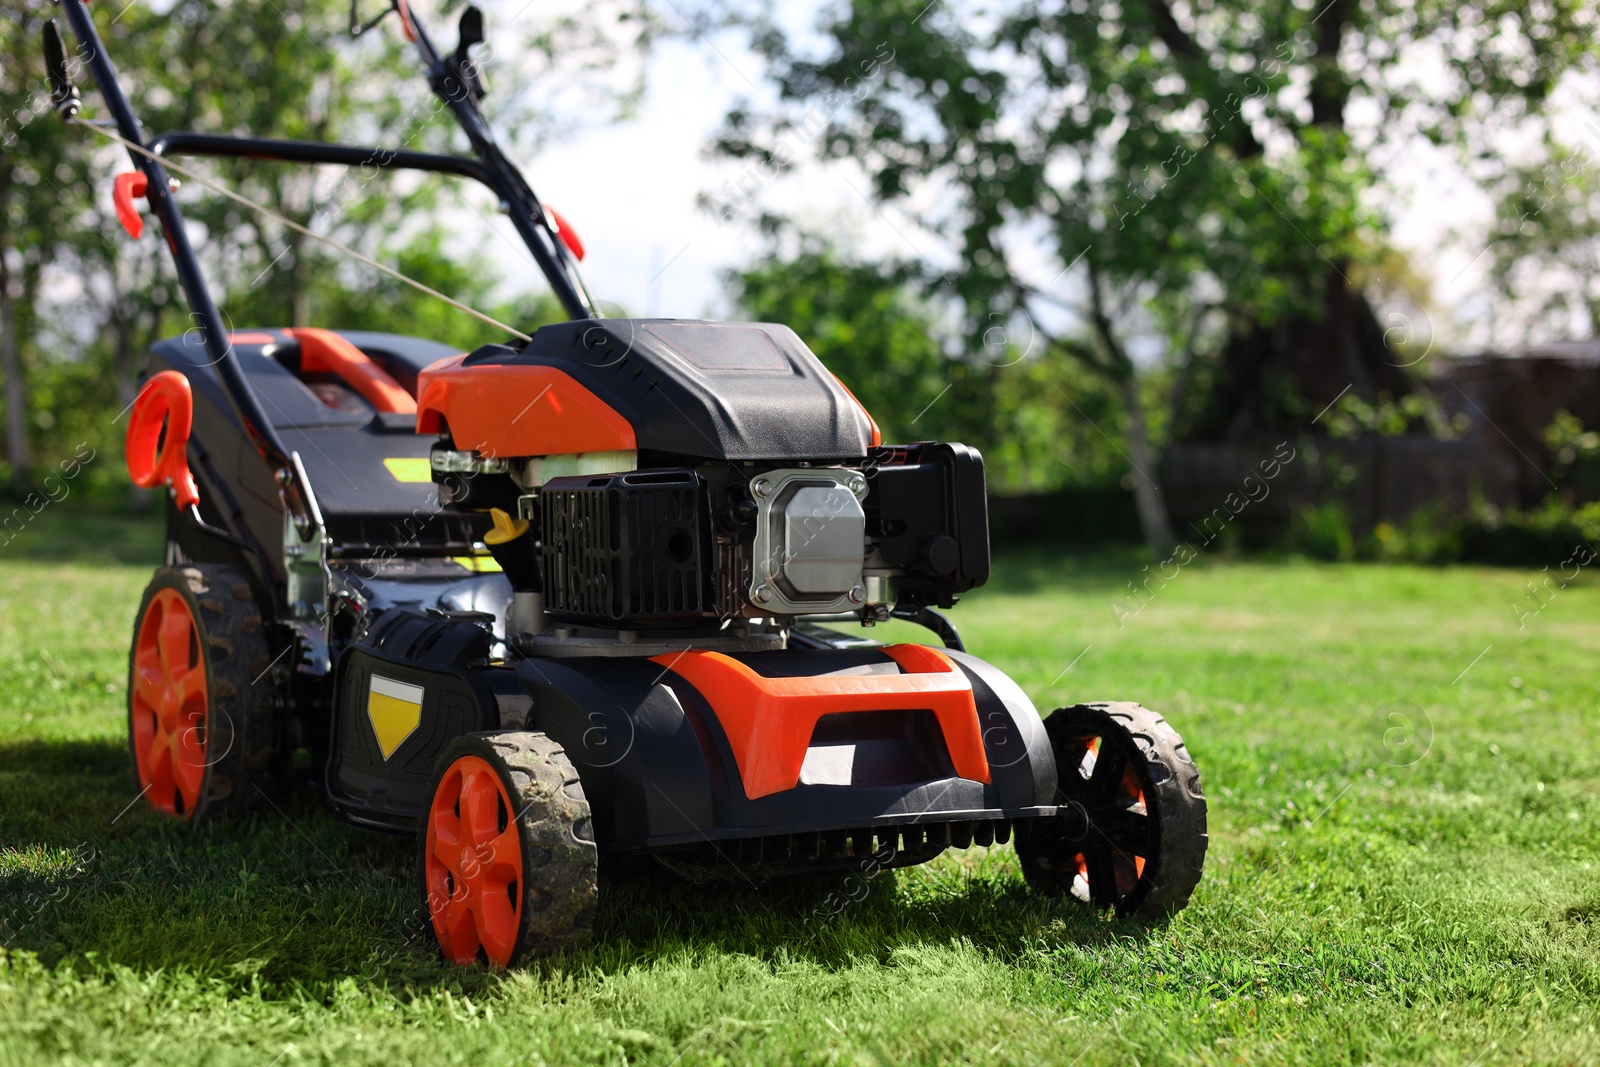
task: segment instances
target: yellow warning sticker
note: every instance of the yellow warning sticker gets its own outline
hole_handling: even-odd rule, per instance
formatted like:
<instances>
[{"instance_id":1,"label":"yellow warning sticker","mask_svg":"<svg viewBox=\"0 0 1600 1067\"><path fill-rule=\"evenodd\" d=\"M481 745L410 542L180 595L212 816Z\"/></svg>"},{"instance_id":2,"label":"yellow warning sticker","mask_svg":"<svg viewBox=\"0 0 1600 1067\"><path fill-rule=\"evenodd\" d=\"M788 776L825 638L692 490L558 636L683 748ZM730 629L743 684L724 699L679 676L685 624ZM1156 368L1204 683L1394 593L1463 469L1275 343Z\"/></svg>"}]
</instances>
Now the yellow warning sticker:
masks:
<instances>
[{"instance_id":1,"label":"yellow warning sticker","mask_svg":"<svg viewBox=\"0 0 1600 1067\"><path fill-rule=\"evenodd\" d=\"M426 457L390 457L383 460L386 468L399 483L427 483L431 481L430 460Z\"/></svg>"},{"instance_id":2,"label":"yellow warning sticker","mask_svg":"<svg viewBox=\"0 0 1600 1067\"><path fill-rule=\"evenodd\" d=\"M370 683L368 705L368 717L384 760L387 762L397 749L419 726L424 689L420 686L373 674Z\"/></svg>"}]
</instances>

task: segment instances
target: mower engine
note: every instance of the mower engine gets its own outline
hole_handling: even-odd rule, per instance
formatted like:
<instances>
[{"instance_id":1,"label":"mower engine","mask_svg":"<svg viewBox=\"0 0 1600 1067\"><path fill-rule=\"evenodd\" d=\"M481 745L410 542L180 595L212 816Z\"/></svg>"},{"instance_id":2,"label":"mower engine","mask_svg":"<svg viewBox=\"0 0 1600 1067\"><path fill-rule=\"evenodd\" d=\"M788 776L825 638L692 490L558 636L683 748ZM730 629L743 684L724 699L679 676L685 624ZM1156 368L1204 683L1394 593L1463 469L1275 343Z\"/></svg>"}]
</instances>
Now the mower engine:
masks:
<instances>
[{"instance_id":1,"label":"mower engine","mask_svg":"<svg viewBox=\"0 0 1600 1067\"><path fill-rule=\"evenodd\" d=\"M853 614L867 624L947 606L988 577L989 557L983 464L977 451L956 443L883 446L868 414L789 329L780 325L643 320L588 320L543 327L521 351L494 344L427 370L419 385L419 429L441 434L431 456L432 475L449 507L493 513L497 525L486 541L514 587L509 636L514 645L544 652L641 654L639 641L756 650L782 646L783 632L796 617Z\"/></svg>"}]
</instances>

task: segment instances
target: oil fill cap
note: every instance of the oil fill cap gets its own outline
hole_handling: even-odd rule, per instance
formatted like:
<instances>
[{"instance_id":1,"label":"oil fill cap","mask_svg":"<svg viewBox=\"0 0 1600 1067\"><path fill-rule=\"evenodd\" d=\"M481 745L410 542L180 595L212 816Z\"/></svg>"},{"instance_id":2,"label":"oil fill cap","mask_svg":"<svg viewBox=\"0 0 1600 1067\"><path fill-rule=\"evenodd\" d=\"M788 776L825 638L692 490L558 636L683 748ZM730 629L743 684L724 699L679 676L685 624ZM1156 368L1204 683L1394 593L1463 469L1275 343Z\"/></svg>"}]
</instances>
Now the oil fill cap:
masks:
<instances>
[{"instance_id":1,"label":"oil fill cap","mask_svg":"<svg viewBox=\"0 0 1600 1067\"><path fill-rule=\"evenodd\" d=\"M484 534L484 543L491 546L505 544L515 540L527 533L530 525L526 519L514 519L505 511L499 508L490 508L490 514L495 527Z\"/></svg>"}]
</instances>

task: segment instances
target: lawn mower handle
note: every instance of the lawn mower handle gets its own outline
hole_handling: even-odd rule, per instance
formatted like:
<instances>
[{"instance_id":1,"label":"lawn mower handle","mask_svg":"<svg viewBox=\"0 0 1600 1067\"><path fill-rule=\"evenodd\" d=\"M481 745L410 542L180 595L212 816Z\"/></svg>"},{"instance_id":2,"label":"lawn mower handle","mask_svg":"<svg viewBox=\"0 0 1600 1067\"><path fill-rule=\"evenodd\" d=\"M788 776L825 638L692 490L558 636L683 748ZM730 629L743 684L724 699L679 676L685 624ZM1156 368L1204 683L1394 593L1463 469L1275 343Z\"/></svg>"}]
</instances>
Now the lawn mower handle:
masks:
<instances>
[{"instance_id":1,"label":"lawn mower handle","mask_svg":"<svg viewBox=\"0 0 1600 1067\"><path fill-rule=\"evenodd\" d=\"M403 0L390 0L391 8L398 13L406 38L415 44L435 94L451 109L479 160L498 179L494 185L506 199L510 219L571 319L601 318L585 288L574 263L554 223L518 169L505 157L478 105L471 75L461 69L458 58L442 56L408 3Z\"/></svg>"},{"instance_id":2,"label":"lawn mower handle","mask_svg":"<svg viewBox=\"0 0 1600 1067\"><path fill-rule=\"evenodd\" d=\"M280 488L280 496L303 537L309 532L313 518L308 488L300 480L286 450L239 365L222 314L212 298L173 197L165 170L154 157L130 151L130 159L147 178L146 199L160 220L180 280L206 350L223 383L228 400L253 444L269 465ZM146 146L139 123L122 89L115 69L101 41L84 0L60 0L67 21L82 46L81 52L122 138L142 147Z\"/></svg>"},{"instance_id":3,"label":"lawn mower handle","mask_svg":"<svg viewBox=\"0 0 1600 1067\"><path fill-rule=\"evenodd\" d=\"M146 178L147 200L159 218L206 351L223 384L229 402L252 443L271 468L285 506L303 540L311 537L316 525L312 495L240 368L223 318L208 289L159 158L164 149L190 148L206 154L233 154L227 138L174 134L146 141L84 0L59 0L122 139L154 154L129 151L133 163ZM459 57L442 57L407 4L389 0L424 62L431 87L456 118L478 157L474 168L464 159L443 167L444 158L404 152L418 158L389 162L462 173L491 186L506 203L512 222L568 314L575 319L600 317L551 218L516 167L504 156L477 104L472 76L461 69ZM51 77L53 102L68 121L77 121L75 91L70 85L64 53L52 24L45 31L46 64ZM347 156L359 151L349 146L273 145L284 158L323 156L342 148ZM231 148L261 148L265 142L247 138Z\"/></svg>"}]
</instances>

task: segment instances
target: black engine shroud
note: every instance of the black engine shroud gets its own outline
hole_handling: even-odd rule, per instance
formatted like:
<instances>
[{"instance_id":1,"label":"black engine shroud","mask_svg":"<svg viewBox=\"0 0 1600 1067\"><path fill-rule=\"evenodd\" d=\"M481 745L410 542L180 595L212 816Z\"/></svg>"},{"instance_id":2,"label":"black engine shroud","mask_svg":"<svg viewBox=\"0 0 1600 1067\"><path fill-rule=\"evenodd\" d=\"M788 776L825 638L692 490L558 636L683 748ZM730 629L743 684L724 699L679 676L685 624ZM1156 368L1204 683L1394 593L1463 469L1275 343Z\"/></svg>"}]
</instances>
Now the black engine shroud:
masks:
<instances>
[{"instance_id":1,"label":"black engine shroud","mask_svg":"<svg viewBox=\"0 0 1600 1067\"><path fill-rule=\"evenodd\" d=\"M989 550L983 461L975 450L960 444L877 445L871 418L792 330L777 324L650 320L583 320L544 326L524 346L485 345L462 360L461 368L546 367L562 372L627 421L637 438L633 470L517 482L516 464L540 457L495 457L493 473L484 457L455 450L447 427L436 449L450 453L433 467L443 500L464 512L499 507L531 521L534 535L498 556L520 590L544 594L544 609L559 623L624 629L693 627L703 620L803 613L806 601L822 610L947 607L989 575ZM809 594L797 592L769 562L780 556L772 532L762 548L759 491L763 476L809 470L866 486L852 521L862 527L860 596L845 604L851 581ZM780 605L758 602L767 575L784 596ZM482 472L465 481L455 471L477 468Z\"/></svg>"},{"instance_id":2,"label":"black engine shroud","mask_svg":"<svg viewBox=\"0 0 1600 1067\"><path fill-rule=\"evenodd\" d=\"M558 620L593 626L681 626L705 618L761 614L760 606L747 601L753 533L749 517L755 511L750 484L763 470L706 466L551 479L539 492L535 514L546 609ZM866 480L864 557L895 573L899 603L908 607L952 606L960 595L985 582L990 568L983 466L977 451L955 443L874 448L861 468Z\"/></svg>"}]
</instances>

